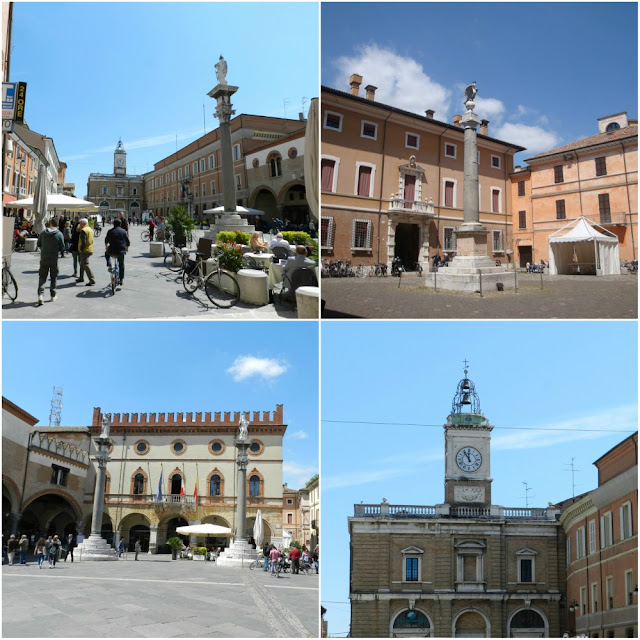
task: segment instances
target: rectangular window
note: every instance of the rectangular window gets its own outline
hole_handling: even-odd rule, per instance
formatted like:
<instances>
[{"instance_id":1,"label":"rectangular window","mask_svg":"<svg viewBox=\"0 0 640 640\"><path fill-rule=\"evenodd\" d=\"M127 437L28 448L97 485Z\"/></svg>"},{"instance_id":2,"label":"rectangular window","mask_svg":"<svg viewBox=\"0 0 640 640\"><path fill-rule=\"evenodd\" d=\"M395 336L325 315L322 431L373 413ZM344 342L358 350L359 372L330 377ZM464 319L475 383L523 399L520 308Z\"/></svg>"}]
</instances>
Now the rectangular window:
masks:
<instances>
[{"instance_id":1,"label":"rectangular window","mask_svg":"<svg viewBox=\"0 0 640 640\"><path fill-rule=\"evenodd\" d=\"M288 524L292 524L293 522L293 515L292 513L288 513L287 516L287 522Z\"/></svg>"},{"instance_id":2,"label":"rectangular window","mask_svg":"<svg viewBox=\"0 0 640 640\"><path fill-rule=\"evenodd\" d=\"M377 124L367 121L363 120L361 124L361 137L369 138L375 140L377 137Z\"/></svg>"},{"instance_id":3,"label":"rectangular window","mask_svg":"<svg viewBox=\"0 0 640 640\"><path fill-rule=\"evenodd\" d=\"M445 188L444 199L446 207L454 207L454 190L455 186L454 182L450 181L445 181Z\"/></svg>"},{"instance_id":4,"label":"rectangular window","mask_svg":"<svg viewBox=\"0 0 640 640\"><path fill-rule=\"evenodd\" d=\"M203 158L199 160L200 166L200 172L204 172L206 169L206 159Z\"/></svg>"},{"instance_id":5,"label":"rectangular window","mask_svg":"<svg viewBox=\"0 0 640 640\"><path fill-rule=\"evenodd\" d=\"M611 223L611 214L610 207L609 194L608 193L604 194L599 194L598 197L600 217L600 223L603 224Z\"/></svg>"},{"instance_id":6,"label":"rectangular window","mask_svg":"<svg viewBox=\"0 0 640 640\"><path fill-rule=\"evenodd\" d=\"M526 211L519 211L519 229L526 229L527 224L526 221Z\"/></svg>"},{"instance_id":7,"label":"rectangular window","mask_svg":"<svg viewBox=\"0 0 640 640\"><path fill-rule=\"evenodd\" d=\"M519 582L525 583L529 583L533 582L533 560L529 559L522 558L520 561L520 578Z\"/></svg>"},{"instance_id":8,"label":"rectangular window","mask_svg":"<svg viewBox=\"0 0 640 640\"><path fill-rule=\"evenodd\" d=\"M518 184L518 196L525 196L525 182L523 181L519 181Z\"/></svg>"},{"instance_id":9,"label":"rectangular window","mask_svg":"<svg viewBox=\"0 0 640 640\"><path fill-rule=\"evenodd\" d=\"M160 176L159 179L159 185L162 186L163 186L163 176Z\"/></svg>"},{"instance_id":10,"label":"rectangular window","mask_svg":"<svg viewBox=\"0 0 640 640\"><path fill-rule=\"evenodd\" d=\"M556 219L561 220L567 219L566 218L565 200L563 199L561 200L557 200L555 204L556 204Z\"/></svg>"},{"instance_id":11,"label":"rectangular window","mask_svg":"<svg viewBox=\"0 0 640 640\"><path fill-rule=\"evenodd\" d=\"M595 553L597 549L596 544L596 520L589 520L589 553L591 554Z\"/></svg>"},{"instance_id":12,"label":"rectangular window","mask_svg":"<svg viewBox=\"0 0 640 640\"><path fill-rule=\"evenodd\" d=\"M452 143L445 143L444 146L444 156L446 157L455 159L457 156L457 145Z\"/></svg>"},{"instance_id":13,"label":"rectangular window","mask_svg":"<svg viewBox=\"0 0 640 640\"><path fill-rule=\"evenodd\" d=\"M198 171L198 165L197 161L194 161L192 165L192 171L193 175L197 175Z\"/></svg>"},{"instance_id":14,"label":"rectangular window","mask_svg":"<svg viewBox=\"0 0 640 640\"><path fill-rule=\"evenodd\" d=\"M54 484L62 486L67 486L68 476L70 470L55 464L52 464L51 484Z\"/></svg>"},{"instance_id":15,"label":"rectangular window","mask_svg":"<svg viewBox=\"0 0 640 640\"><path fill-rule=\"evenodd\" d=\"M239 174L235 174L236 187L236 191L240 191L242 188L242 180L240 175Z\"/></svg>"},{"instance_id":16,"label":"rectangular window","mask_svg":"<svg viewBox=\"0 0 640 640\"><path fill-rule=\"evenodd\" d=\"M601 548L605 548L612 545L613 540L612 525L612 515L610 511L601 516L600 525L600 530Z\"/></svg>"},{"instance_id":17,"label":"rectangular window","mask_svg":"<svg viewBox=\"0 0 640 640\"><path fill-rule=\"evenodd\" d=\"M493 230L492 232L493 248L493 252L501 252L504 250L503 245L503 239L502 230Z\"/></svg>"},{"instance_id":18,"label":"rectangular window","mask_svg":"<svg viewBox=\"0 0 640 640\"><path fill-rule=\"evenodd\" d=\"M614 587L613 582L613 576L606 576L606 609L613 609L614 605L613 601L614 595L613 591Z\"/></svg>"},{"instance_id":19,"label":"rectangular window","mask_svg":"<svg viewBox=\"0 0 640 640\"><path fill-rule=\"evenodd\" d=\"M189 165L185 165L184 170L184 172L185 178L190 176L190 169Z\"/></svg>"},{"instance_id":20,"label":"rectangular window","mask_svg":"<svg viewBox=\"0 0 640 640\"><path fill-rule=\"evenodd\" d=\"M321 219L320 233L321 245L322 248L331 249L333 248L334 229L334 218L329 216L322 216Z\"/></svg>"},{"instance_id":21,"label":"rectangular window","mask_svg":"<svg viewBox=\"0 0 640 640\"><path fill-rule=\"evenodd\" d=\"M475 582L478 580L477 571L477 567L478 557L474 555L468 554L462 555L462 564L463 562L462 571L462 581L467 582Z\"/></svg>"},{"instance_id":22,"label":"rectangular window","mask_svg":"<svg viewBox=\"0 0 640 640\"><path fill-rule=\"evenodd\" d=\"M581 586L580 589L580 603L579 601L580 609L580 615L585 615L587 611L587 595L586 586Z\"/></svg>"},{"instance_id":23,"label":"rectangular window","mask_svg":"<svg viewBox=\"0 0 640 640\"><path fill-rule=\"evenodd\" d=\"M6 187L10 186L10 182L11 168L8 164L6 168L5 181L5 187Z\"/></svg>"},{"instance_id":24,"label":"rectangular window","mask_svg":"<svg viewBox=\"0 0 640 640\"><path fill-rule=\"evenodd\" d=\"M211 195L215 195L216 194L216 190L215 181L211 181L210 185L211 187Z\"/></svg>"},{"instance_id":25,"label":"rectangular window","mask_svg":"<svg viewBox=\"0 0 640 640\"><path fill-rule=\"evenodd\" d=\"M210 169L214 169L215 167L215 158L214 154L211 154L208 159L208 168Z\"/></svg>"},{"instance_id":26,"label":"rectangular window","mask_svg":"<svg viewBox=\"0 0 640 640\"><path fill-rule=\"evenodd\" d=\"M241 158L241 153L240 146L239 144L235 144L234 146L233 144L233 160L238 162Z\"/></svg>"},{"instance_id":27,"label":"rectangular window","mask_svg":"<svg viewBox=\"0 0 640 640\"><path fill-rule=\"evenodd\" d=\"M627 605L632 605L634 597L634 591L633 570L626 570L625 573L625 589L626 597L625 595Z\"/></svg>"},{"instance_id":28,"label":"rectangular window","mask_svg":"<svg viewBox=\"0 0 640 640\"><path fill-rule=\"evenodd\" d=\"M598 610L598 587L597 583L591 583L591 613L596 613Z\"/></svg>"},{"instance_id":29,"label":"rectangular window","mask_svg":"<svg viewBox=\"0 0 640 640\"><path fill-rule=\"evenodd\" d=\"M356 219L353 221L352 234L352 248L357 249L371 249L372 221L367 219Z\"/></svg>"},{"instance_id":30,"label":"rectangular window","mask_svg":"<svg viewBox=\"0 0 640 640\"><path fill-rule=\"evenodd\" d=\"M203 197L206 196L206 183L202 183L201 188L202 193L201 194Z\"/></svg>"},{"instance_id":31,"label":"rectangular window","mask_svg":"<svg viewBox=\"0 0 640 640\"><path fill-rule=\"evenodd\" d=\"M631 506L631 502L625 502L620 508L620 540L624 540L629 538L633 535Z\"/></svg>"},{"instance_id":32,"label":"rectangular window","mask_svg":"<svg viewBox=\"0 0 640 640\"><path fill-rule=\"evenodd\" d=\"M183 175L183 173L182 168L179 168L178 171L178 179L182 179Z\"/></svg>"},{"instance_id":33,"label":"rectangular window","mask_svg":"<svg viewBox=\"0 0 640 640\"><path fill-rule=\"evenodd\" d=\"M554 181L556 184L565 182L564 181L563 172L563 168L562 164L554 167Z\"/></svg>"},{"instance_id":34,"label":"rectangular window","mask_svg":"<svg viewBox=\"0 0 640 640\"><path fill-rule=\"evenodd\" d=\"M600 176L607 175L606 162L606 157L599 157L595 159L596 176Z\"/></svg>"},{"instance_id":35,"label":"rectangular window","mask_svg":"<svg viewBox=\"0 0 640 640\"><path fill-rule=\"evenodd\" d=\"M405 147L417 150L419 149L419 144L420 136L416 134L406 132L405 137Z\"/></svg>"},{"instance_id":36,"label":"rectangular window","mask_svg":"<svg viewBox=\"0 0 640 640\"><path fill-rule=\"evenodd\" d=\"M586 556L586 551L585 528L581 526L576 532L576 559L580 559Z\"/></svg>"},{"instance_id":37,"label":"rectangular window","mask_svg":"<svg viewBox=\"0 0 640 640\"><path fill-rule=\"evenodd\" d=\"M105 186L103 186L102 190L102 194L105 195L107 194L107 187Z\"/></svg>"},{"instance_id":38,"label":"rectangular window","mask_svg":"<svg viewBox=\"0 0 640 640\"><path fill-rule=\"evenodd\" d=\"M571 545L571 538L567 536L566 543L566 554L567 566L571 564L572 560Z\"/></svg>"},{"instance_id":39,"label":"rectangular window","mask_svg":"<svg viewBox=\"0 0 640 640\"><path fill-rule=\"evenodd\" d=\"M500 213L501 207L501 193L499 189L491 189L491 193L492 213Z\"/></svg>"},{"instance_id":40,"label":"rectangular window","mask_svg":"<svg viewBox=\"0 0 640 640\"><path fill-rule=\"evenodd\" d=\"M137 195L137 188L133 188L132 191L132 195Z\"/></svg>"},{"instance_id":41,"label":"rectangular window","mask_svg":"<svg viewBox=\"0 0 640 640\"><path fill-rule=\"evenodd\" d=\"M412 175L404 174L404 200L411 203L415 201L415 196L416 176Z\"/></svg>"},{"instance_id":42,"label":"rectangular window","mask_svg":"<svg viewBox=\"0 0 640 640\"><path fill-rule=\"evenodd\" d=\"M332 129L336 131L341 132L342 128L342 115L334 112L326 111L325 110L324 123L323 127L327 129Z\"/></svg>"},{"instance_id":43,"label":"rectangular window","mask_svg":"<svg viewBox=\"0 0 640 640\"><path fill-rule=\"evenodd\" d=\"M358 172L357 195L369 197L371 194L371 186L372 168L368 166L360 166Z\"/></svg>"},{"instance_id":44,"label":"rectangular window","mask_svg":"<svg viewBox=\"0 0 640 640\"><path fill-rule=\"evenodd\" d=\"M443 251L456 251L456 227L443 227Z\"/></svg>"},{"instance_id":45,"label":"rectangular window","mask_svg":"<svg viewBox=\"0 0 640 640\"><path fill-rule=\"evenodd\" d=\"M177 171L173 170L171 176L172 176L171 179L174 183L176 180L176 172Z\"/></svg>"},{"instance_id":46,"label":"rectangular window","mask_svg":"<svg viewBox=\"0 0 640 640\"><path fill-rule=\"evenodd\" d=\"M195 186L194 191L194 197L198 198L198 186Z\"/></svg>"},{"instance_id":47,"label":"rectangular window","mask_svg":"<svg viewBox=\"0 0 640 640\"><path fill-rule=\"evenodd\" d=\"M323 158L321 161L321 190L325 191L334 192L334 174L336 162L334 160Z\"/></svg>"},{"instance_id":48,"label":"rectangular window","mask_svg":"<svg viewBox=\"0 0 640 640\"><path fill-rule=\"evenodd\" d=\"M501 160L500 156L491 155L491 167L493 168L500 169L501 167Z\"/></svg>"},{"instance_id":49,"label":"rectangular window","mask_svg":"<svg viewBox=\"0 0 640 640\"><path fill-rule=\"evenodd\" d=\"M418 558L405 558L405 581L418 581Z\"/></svg>"}]
</instances>

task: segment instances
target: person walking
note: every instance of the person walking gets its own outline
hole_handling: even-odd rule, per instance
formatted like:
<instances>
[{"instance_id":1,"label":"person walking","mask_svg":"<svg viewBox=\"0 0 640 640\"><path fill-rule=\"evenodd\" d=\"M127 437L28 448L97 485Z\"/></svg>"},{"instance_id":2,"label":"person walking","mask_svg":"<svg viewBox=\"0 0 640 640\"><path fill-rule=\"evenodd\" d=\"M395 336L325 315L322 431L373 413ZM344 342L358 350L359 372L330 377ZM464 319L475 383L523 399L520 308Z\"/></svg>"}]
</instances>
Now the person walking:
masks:
<instances>
[{"instance_id":1,"label":"person walking","mask_svg":"<svg viewBox=\"0 0 640 640\"><path fill-rule=\"evenodd\" d=\"M108 271L112 271L110 260L111 256L117 257L119 265L119 275L120 285L124 284L125 266L125 255L130 245L129 237L126 231L121 228L121 220L115 219L113 228L109 230L105 238L106 256Z\"/></svg>"},{"instance_id":2,"label":"person walking","mask_svg":"<svg viewBox=\"0 0 640 640\"><path fill-rule=\"evenodd\" d=\"M121 538L118 545L118 557L121 558L124 552L125 548L124 538Z\"/></svg>"},{"instance_id":3,"label":"person walking","mask_svg":"<svg viewBox=\"0 0 640 640\"><path fill-rule=\"evenodd\" d=\"M271 549L271 545L265 542L263 546L263 555L264 559L263 566L263 571L268 571L269 555Z\"/></svg>"},{"instance_id":4,"label":"person walking","mask_svg":"<svg viewBox=\"0 0 640 640\"><path fill-rule=\"evenodd\" d=\"M66 218L64 214L62 214L59 219L58 222L58 228L63 235L66 222ZM64 258L65 256L65 248L64 246L62 250L60 253L60 258Z\"/></svg>"},{"instance_id":5,"label":"person walking","mask_svg":"<svg viewBox=\"0 0 640 640\"><path fill-rule=\"evenodd\" d=\"M45 547L45 539L41 536L36 543L34 551L38 561L38 566L41 570L44 561Z\"/></svg>"},{"instance_id":6,"label":"person walking","mask_svg":"<svg viewBox=\"0 0 640 640\"><path fill-rule=\"evenodd\" d=\"M269 554L271 562L271 574L276 574L276 567L279 561L280 556L280 552L274 545Z\"/></svg>"},{"instance_id":7,"label":"person walking","mask_svg":"<svg viewBox=\"0 0 640 640\"><path fill-rule=\"evenodd\" d=\"M54 568L57 560L61 545L60 541L57 535L54 535L48 550L49 568Z\"/></svg>"},{"instance_id":8,"label":"person walking","mask_svg":"<svg viewBox=\"0 0 640 640\"><path fill-rule=\"evenodd\" d=\"M18 541L15 536L15 535L11 534L8 543L8 564L13 565L16 552L19 548Z\"/></svg>"},{"instance_id":9,"label":"person walking","mask_svg":"<svg viewBox=\"0 0 640 640\"><path fill-rule=\"evenodd\" d=\"M137 539L135 543L135 561L138 561L138 555L142 550L140 539Z\"/></svg>"},{"instance_id":10,"label":"person walking","mask_svg":"<svg viewBox=\"0 0 640 640\"><path fill-rule=\"evenodd\" d=\"M56 284L58 273L58 253L64 251L64 241L62 233L58 229L58 223L54 216L49 222L48 225L38 237L37 244L41 251L40 260L38 292L38 306L44 305L44 286L48 276L50 278L50 284L51 302L55 301L56 297Z\"/></svg>"},{"instance_id":11,"label":"person walking","mask_svg":"<svg viewBox=\"0 0 640 640\"><path fill-rule=\"evenodd\" d=\"M78 250L79 237L80 233L79 228L79 217L76 215L73 222L71 226L71 230L70 251L72 255L73 259L73 276L77 278L78 274L78 267L79 263Z\"/></svg>"},{"instance_id":12,"label":"person walking","mask_svg":"<svg viewBox=\"0 0 640 640\"><path fill-rule=\"evenodd\" d=\"M316 574L320 573L319 572L319 545L316 545L316 546L313 552L312 557L314 563Z\"/></svg>"},{"instance_id":13,"label":"person walking","mask_svg":"<svg viewBox=\"0 0 640 640\"><path fill-rule=\"evenodd\" d=\"M73 551L75 545L74 542L74 538L72 533L69 533L66 540L66 554L64 560L66 563L67 557L71 556L71 562L75 561L74 560L74 556Z\"/></svg>"},{"instance_id":14,"label":"person walking","mask_svg":"<svg viewBox=\"0 0 640 640\"><path fill-rule=\"evenodd\" d=\"M89 265L89 260L93 252L93 246L94 242L93 231L89 225L87 218L82 218L79 223L78 227L80 232L78 248L80 265L79 276L76 282L80 283L84 282L84 274L87 273L88 281L86 286L92 286L96 284L94 276Z\"/></svg>"},{"instance_id":15,"label":"person walking","mask_svg":"<svg viewBox=\"0 0 640 640\"><path fill-rule=\"evenodd\" d=\"M290 549L289 556L292 563L292 574L299 574L300 563L300 559L301 555L300 549L295 546Z\"/></svg>"},{"instance_id":16,"label":"person walking","mask_svg":"<svg viewBox=\"0 0 640 640\"><path fill-rule=\"evenodd\" d=\"M23 534L20 539L19 543L20 557L20 564L26 565L26 556L28 549L29 545L29 541L26 535Z\"/></svg>"},{"instance_id":17,"label":"person walking","mask_svg":"<svg viewBox=\"0 0 640 640\"><path fill-rule=\"evenodd\" d=\"M63 234L64 241L65 247L65 252L68 254L70 250L71 236L71 223L68 219L64 224L64 228L60 228L60 230Z\"/></svg>"},{"instance_id":18,"label":"person walking","mask_svg":"<svg viewBox=\"0 0 640 640\"><path fill-rule=\"evenodd\" d=\"M124 212L120 211L119 216L119 221L120 219L122 229L128 234L129 226L129 224L126 217L125 218ZM114 221L114 226L115 224L115 219Z\"/></svg>"}]
</instances>

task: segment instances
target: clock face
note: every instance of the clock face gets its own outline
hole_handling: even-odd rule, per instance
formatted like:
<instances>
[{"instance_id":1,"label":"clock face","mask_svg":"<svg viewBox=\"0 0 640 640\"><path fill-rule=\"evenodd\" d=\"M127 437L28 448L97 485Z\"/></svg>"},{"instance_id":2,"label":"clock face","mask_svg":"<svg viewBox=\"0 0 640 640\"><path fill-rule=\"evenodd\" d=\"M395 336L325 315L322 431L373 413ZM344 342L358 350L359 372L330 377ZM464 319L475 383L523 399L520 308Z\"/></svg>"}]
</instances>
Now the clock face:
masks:
<instances>
[{"instance_id":1,"label":"clock face","mask_svg":"<svg viewBox=\"0 0 640 640\"><path fill-rule=\"evenodd\" d=\"M121 157L116 160L116 162L117 166L122 167L124 164L124 159Z\"/></svg>"},{"instance_id":2,"label":"clock face","mask_svg":"<svg viewBox=\"0 0 640 640\"><path fill-rule=\"evenodd\" d=\"M456 463L461 470L467 472L474 472L482 465L482 457L479 451L472 447L464 447L457 452L456 459Z\"/></svg>"}]
</instances>

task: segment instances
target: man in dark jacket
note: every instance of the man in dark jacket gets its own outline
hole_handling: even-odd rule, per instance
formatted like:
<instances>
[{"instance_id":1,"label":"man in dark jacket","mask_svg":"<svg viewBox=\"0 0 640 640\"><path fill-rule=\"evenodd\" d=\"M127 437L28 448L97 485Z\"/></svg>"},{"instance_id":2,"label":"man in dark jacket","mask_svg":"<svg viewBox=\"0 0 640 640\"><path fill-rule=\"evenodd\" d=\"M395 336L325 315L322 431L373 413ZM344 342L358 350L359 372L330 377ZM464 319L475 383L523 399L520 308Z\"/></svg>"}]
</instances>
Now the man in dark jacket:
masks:
<instances>
[{"instance_id":1,"label":"man in dark jacket","mask_svg":"<svg viewBox=\"0 0 640 640\"><path fill-rule=\"evenodd\" d=\"M122 228L120 219L115 219L113 228L108 231L105 240L107 265L110 272L111 271L110 260L110 256L117 257L119 264L119 277L121 286L124 282L125 264L124 258L130 244L130 241L127 232Z\"/></svg>"},{"instance_id":2,"label":"man in dark jacket","mask_svg":"<svg viewBox=\"0 0 640 640\"><path fill-rule=\"evenodd\" d=\"M64 239L62 234L58 229L58 223L55 218L51 218L48 225L38 238L37 245L41 250L39 274L38 297L38 305L41 306L44 302L44 286L48 276L50 276L50 282L51 302L55 301L56 297L56 284L58 273L58 254L64 252Z\"/></svg>"}]
</instances>

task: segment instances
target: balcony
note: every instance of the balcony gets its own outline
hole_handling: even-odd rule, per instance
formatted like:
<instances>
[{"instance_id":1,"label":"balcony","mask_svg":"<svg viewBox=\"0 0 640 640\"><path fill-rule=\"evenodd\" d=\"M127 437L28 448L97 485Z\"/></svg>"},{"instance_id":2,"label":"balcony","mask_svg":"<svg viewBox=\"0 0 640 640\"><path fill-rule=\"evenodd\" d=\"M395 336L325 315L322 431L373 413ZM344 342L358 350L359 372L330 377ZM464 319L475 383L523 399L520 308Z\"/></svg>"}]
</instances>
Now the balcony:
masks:
<instances>
[{"instance_id":1,"label":"balcony","mask_svg":"<svg viewBox=\"0 0 640 640\"><path fill-rule=\"evenodd\" d=\"M609 227L622 226L627 226L630 222L631 215L626 213L600 213L598 217L594 216L592 219L593 221L597 221L600 225Z\"/></svg>"},{"instance_id":2,"label":"balcony","mask_svg":"<svg viewBox=\"0 0 640 640\"><path fill-rule=\"evenodd\" d=\"M389 211L401 213L411 213L434 216L434 205L432 200L424 201L426 202L410 200L406 200L398 195L393 195L389 202Z\"/></svg>"}]
</instances>

